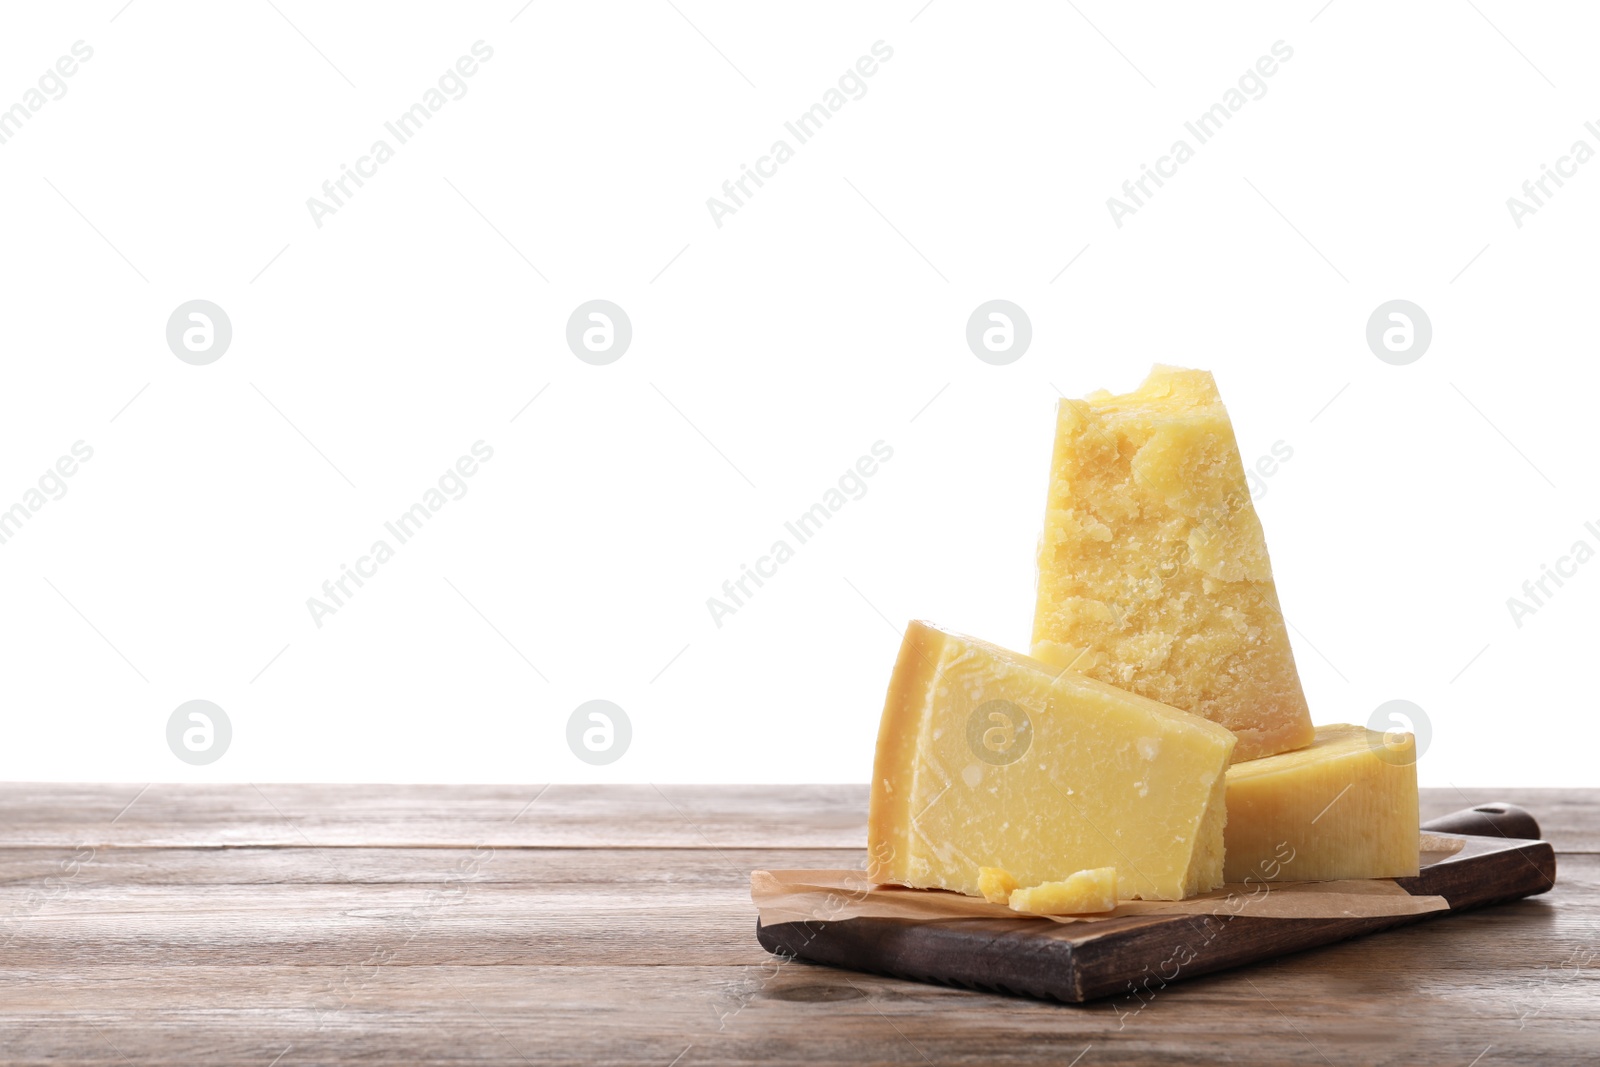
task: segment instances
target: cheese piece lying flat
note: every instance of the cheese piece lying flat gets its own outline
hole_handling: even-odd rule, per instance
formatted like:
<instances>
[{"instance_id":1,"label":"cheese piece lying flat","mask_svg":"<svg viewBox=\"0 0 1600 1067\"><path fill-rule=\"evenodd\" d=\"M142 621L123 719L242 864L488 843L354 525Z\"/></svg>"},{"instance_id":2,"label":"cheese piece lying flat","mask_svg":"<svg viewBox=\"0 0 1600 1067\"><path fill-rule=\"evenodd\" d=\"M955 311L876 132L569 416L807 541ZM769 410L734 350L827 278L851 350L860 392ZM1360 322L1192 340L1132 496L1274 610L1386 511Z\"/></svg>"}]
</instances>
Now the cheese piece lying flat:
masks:
<instances>
[{"instance_id":1,"label":"cheese piece lying flat","mask_svg":"<svg viewBox=\"0 0 1600 1067\"><path fill-rule=\"evenodd\" d=\"M981 867L979 871L978 886L981 894L988 902L1004 904L1008 903L1012 893L1019 887L1016 879L1004 869L992 867Z\"/></svg>"},{"instance_id":2,"label":"cheese piece lying flat","mask_svg":"<svg viewBox=\"0 0 1600 1067\"><path fill-rule=\"evenodd\" d=\"M1117 907L1117 871L1110 866L1077 872L1063 880L1015 890L1010 895L1008 904L1012 910L1029 914L1046 915L1086 914L1110 912Z\"/></svg>"},{"instance_id":3,"label":"cheese piece lying flat","mask_svg":"<svg viewBox=\"0 0 1600 1067\"><path fill-rule=\"evenodd\" d=\"M1313 730L1276 593L1262 527L1254 510L1233 429L1210 372L1157 366L1139 389L1127 395L1093 394L1083 401L1060 401L1045 524L1040 546L1032 655L1220 723L1239 735L1235 761L1301 748L1311 742Z\"/></svg>"},{"instance_id":4,"label":"cheese piece lying flat","mask_svg":"<svg viewBox=\"0 0 1600 1067\"><path fill-rule=\"evenodd\" d=\"M1358 725L1318 726L1314 743L1308 748L1236 764L1227 773L1226 877L1228 881L1412 877L1419 872L1419 808L1414 739L1410 733L1379 733Z\"/></svg>"},{"instance_id":5,"label":"cheese piece lying flat","mask_svg":"<svg viewBox=\"0 0 1600 1067\"><path fill-rule=\"evenodd\" d=\"M1087 868L1115 866L1120 898L1178 900L1221 885L1225 773L1236 738L1218 725L1070 671L1054 669L1029 657L919 621L908 625L891 681L880 726L869 816L870 877L879 882L981 895L980 867L1004 868L1023 886L1059 880Z\"/></svg>"}]
</instances>

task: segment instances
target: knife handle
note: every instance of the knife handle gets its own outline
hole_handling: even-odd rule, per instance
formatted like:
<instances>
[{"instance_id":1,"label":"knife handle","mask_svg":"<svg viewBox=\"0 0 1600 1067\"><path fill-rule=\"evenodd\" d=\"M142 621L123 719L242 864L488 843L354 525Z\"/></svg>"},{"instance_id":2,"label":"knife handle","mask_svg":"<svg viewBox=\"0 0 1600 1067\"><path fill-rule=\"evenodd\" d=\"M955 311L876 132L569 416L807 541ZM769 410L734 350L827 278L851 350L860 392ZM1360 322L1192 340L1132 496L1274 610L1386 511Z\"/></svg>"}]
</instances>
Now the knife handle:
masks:
<instances>
[{"instance_id":1,"label":"knife handle","mask_svg":"<svg viewBox=\"0 0 1600 1067\"><path fill-rule=\"evenodd\" d=\"M1422 824L1421 830L1437 833L1538 840L1541 836L1540 826L1533 815L1520 806L1506 802L1490 802L1432 819Z\"/></svg>"}]
</instances>

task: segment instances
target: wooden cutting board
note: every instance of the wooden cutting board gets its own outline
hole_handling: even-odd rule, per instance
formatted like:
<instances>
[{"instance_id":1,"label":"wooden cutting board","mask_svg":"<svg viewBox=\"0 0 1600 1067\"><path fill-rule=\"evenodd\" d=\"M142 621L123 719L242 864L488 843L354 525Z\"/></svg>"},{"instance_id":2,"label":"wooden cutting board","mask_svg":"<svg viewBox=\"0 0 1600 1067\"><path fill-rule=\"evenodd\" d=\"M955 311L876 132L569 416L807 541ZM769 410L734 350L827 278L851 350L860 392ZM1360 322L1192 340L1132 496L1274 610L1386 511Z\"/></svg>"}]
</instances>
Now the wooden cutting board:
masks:
<instances>
[{"instance_id":1,"label":"wooden cutting board","mask_svg":"<svg viewBox=\"0 0 1600 1067\"><path fill-rule=\"evenodd\" d=\"M1407 923L1549 891L1555 881L1555 855L1531 815L1512 805L1491 803L1425 823L1424 830L1464 837L1464 849L1397 882L1412 895L1437 895L1447 900L1450 910L1421 915L1331 919L1265 918L1240 914L1224 921L1205 915L1133 916L1088 924L1060 924L1025 918L965 919L930 922L909 919L861 917L829 922L757 924L758 941L770 952L824 964L921 981L1077 1003L1114 995L1147 996L1175 981L1348 939Z\"/></svg>"}]
</instances>

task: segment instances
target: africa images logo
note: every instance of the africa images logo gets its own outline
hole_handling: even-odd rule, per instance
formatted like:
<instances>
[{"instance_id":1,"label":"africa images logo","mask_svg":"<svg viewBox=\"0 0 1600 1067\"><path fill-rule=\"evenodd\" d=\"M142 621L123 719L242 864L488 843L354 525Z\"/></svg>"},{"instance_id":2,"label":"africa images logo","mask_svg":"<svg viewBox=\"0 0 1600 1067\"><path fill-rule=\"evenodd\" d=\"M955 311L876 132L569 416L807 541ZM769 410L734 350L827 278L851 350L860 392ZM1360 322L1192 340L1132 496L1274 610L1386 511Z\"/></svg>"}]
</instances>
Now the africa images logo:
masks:
<instances>
[{"instance_id":1,"label":"africa images logo","mask_svg":"<svg viewBox=\"0 0 1600 1067\"><path fill-rule=\"evenodd\" d=\"M1025 755L1031 746L1032 726L1030 717L1022 707L1007 699L993 699L979 705L973 709L968 718L966 734L969 750L983 762L996 766L1004 766L1014 763Z\"/></svg>"}]
</instances>

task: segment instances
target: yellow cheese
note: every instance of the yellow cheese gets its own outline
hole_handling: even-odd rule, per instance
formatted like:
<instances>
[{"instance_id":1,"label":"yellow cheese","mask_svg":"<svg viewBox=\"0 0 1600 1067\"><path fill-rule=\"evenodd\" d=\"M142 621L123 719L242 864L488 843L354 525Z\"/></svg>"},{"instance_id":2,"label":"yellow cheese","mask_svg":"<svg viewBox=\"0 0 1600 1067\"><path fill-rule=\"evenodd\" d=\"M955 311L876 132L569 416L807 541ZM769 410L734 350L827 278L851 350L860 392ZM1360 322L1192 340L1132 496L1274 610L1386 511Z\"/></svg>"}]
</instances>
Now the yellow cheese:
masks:
<instances>
[{"instance_id":1,"label":"yellow cheese","mask_svg":"<svg viewBox=\"0 0 1600 1067\"><path fill-rule=\"evenodd\" d=\"M1076 872L1064 880L1013 890L1008 901L1011 910L1036 915L1086 914L1112 912L1117 907L1117 871L1112 866Z\"/></svg>"},{"instance_id":2,"label":"yellow cheese","mask_svg":"<svg viewBox=\"0 0 1600 1067\"><path fill-rule=\"evenodd\" d=\"M1302 747L1311 742L1313 730L1276 593L1262 529L1251 500L1232 427L1210 372L1157 366L1137 392L1121 396L1098 392L1083 401L1063 400L1059 407L1045 526L1040 545L1032 655L1217 722L1238 734L1237 761Z\"/></svg>"},{"instance_id":3,"label":"yellow cheese","mask_svg":"<svg viewBox=\"0 0 1600 1067\"><path fill-rule=\"evenodd\" d=\"M1225 771L1236 739L1227 730L1201 718L981 641L916 621L908 625L889 688L879 734L869 816L870 876L877 881L981 895L980 867L1004 868L1022 885L1036 885L1093 867L1116 867L1119 897L1177 900L1222 884Z\"/></svg>"},{"instance_id":4,"label":"yellow cheese","mask_svg":"<svg viewBox=\"0 0 1600 1067\"><path fill-rule=\"evenodd\" d=\"M1305 749L1236 764L1227 773L1226 877L1228 881L1414 877L1419 871L1419 811L1414 739L1411 734L1379 733L1358 725L1318 726L1314 743Z\"/></svg>"},{"instance_id":5,"label":"yellow cheese","mask_svg":"<svg viewBox=\"0 0 1600 1067\"><path fill-rule=\"evenodd\" d=\"M1019 887L1016 879L1004 869L992 867L982 867L979 871L978 885L981 895L990 902L1004 904L1008 902L1013 891Z\"/></svg>"}]
</instances>

